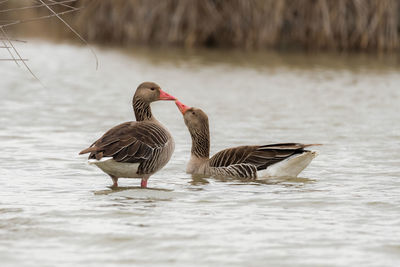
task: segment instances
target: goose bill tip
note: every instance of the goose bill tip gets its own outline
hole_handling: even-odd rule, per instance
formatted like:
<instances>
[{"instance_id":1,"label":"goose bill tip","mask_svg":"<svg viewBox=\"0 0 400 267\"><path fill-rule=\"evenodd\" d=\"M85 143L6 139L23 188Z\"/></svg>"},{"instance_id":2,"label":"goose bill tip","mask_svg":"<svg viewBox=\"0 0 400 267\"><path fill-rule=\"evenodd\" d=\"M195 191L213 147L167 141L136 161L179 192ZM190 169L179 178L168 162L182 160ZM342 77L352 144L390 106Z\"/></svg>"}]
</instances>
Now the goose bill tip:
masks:
<instances>
[{"instance_id":1,"label":"goose bill tip","mask_svg":"<svg viewBox=\"0 0 400 267\"><path fill-rule=\"evenodd\" d=\"M178 100L176 98L175 103L182 114L183 116L189 108L189 107L185 105Z\"/></svg>"}]
</instances>

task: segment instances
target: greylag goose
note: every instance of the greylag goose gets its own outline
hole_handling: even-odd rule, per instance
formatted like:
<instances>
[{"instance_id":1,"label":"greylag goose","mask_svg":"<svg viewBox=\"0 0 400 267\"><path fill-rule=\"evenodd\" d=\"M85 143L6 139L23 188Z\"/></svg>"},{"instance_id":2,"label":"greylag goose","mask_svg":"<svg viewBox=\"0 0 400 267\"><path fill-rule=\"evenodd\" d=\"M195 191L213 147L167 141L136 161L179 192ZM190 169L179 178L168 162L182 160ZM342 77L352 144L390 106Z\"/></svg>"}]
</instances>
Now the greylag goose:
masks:
<instances>
[{"instance_id":1,"label":"greylag goose","mask_svg":"<svg viewBox=\"0 0 400 267\"><path fill-rule=\"evenodd\" d=\"M107 174L112 178L114 187L118 187L118 178L141 178L141 187L147 187L147 181L152 174L164 167L169 160L174 150L174 141L168 130L152 115L150 103L160 100L175 100L176 98L161 90L160 86L152 82L144 82L138 86L133 98L132 103L136 121L125 122L114 127L107 131L101 138L96 141L88 148L82 150L79 154L91 153L88 158L90 164L94 164Z\"/></svg>"},{"instance_id":2,"label":"greylag goose","mask_svg":"<svg viewBox=\"0 0 400 267\"><path fill-rule=\"evenodd\" d=\"M184 121L190 133L192 141L191 156L186 172L192 174L197 174L209 176L219 176L257 179L258 177L279 176L287 176L296 177L312 160L318 152L305 150L305 148L316 144L285 143L264 145L242 146L226 149L219 152L210 158L209 156L210 146L210 141L208 117L201 109L193 107L189 107L176 100L175 102L184 117Z\"/></svg>"}]
</instances>

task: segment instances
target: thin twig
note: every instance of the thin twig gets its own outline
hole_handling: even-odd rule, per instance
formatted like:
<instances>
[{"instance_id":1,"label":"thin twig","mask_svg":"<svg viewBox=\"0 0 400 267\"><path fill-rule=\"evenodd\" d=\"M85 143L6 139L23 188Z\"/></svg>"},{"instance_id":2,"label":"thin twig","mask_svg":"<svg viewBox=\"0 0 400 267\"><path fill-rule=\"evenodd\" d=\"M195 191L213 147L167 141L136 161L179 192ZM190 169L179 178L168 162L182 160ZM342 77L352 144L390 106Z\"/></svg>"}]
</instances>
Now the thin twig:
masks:
<instances>
[{"instance_id":1,"label":"thin twig","mask_svg":"<svg viewBox=\"0 0 400 267\"><path fill-rule=\"evenodd\" d=\"M12 59L13 61L14 59L14 61L19 68L20 66L15 57L11 51L11 49L10 48L6 48L6 49L10 55ZM3 39L1 40L4 46L7 47L7 45L5 41L3 40L7 40L11 45L11 41L8 39L9 40L5 39ZM0 27L0 28L2 31L3 32L2 35L6 37L7 39L7 37L2 27Z\"/></svg>"},{"instance_id":2,"label":"thin twig","mask_svg":"<svg viewBox=\"0 0 400 267\"><path fill-rule=\"evenodd\" d=\"M53 0L48 0L54 4L48 4L48 6L53 5L60 5L71 9L75 9L73 10L79 9L70 5L64 4L68 1L61 2L57 2ZM72 0L74 1L70 1L72 2L76 2L76 0Z\"/></svg>"},{"instance_id":3,"label":"thin twig","mask_svg":"<svg viewBox=\"0 0 400 267\"><path fill-rule=\"evenodd\" d=\"M7 38L14 51L23 64L35 79L36 79L44 86L40 80L32 71L22 58L18 51L17 50L14 46L13 44L8 38L8 36L5 31L3 27L0 27L0 29L5 37ZM16 60L15 62L17 62Z\"/></svg>"},{"instance_id":4,"label":"thin twig","mask_svg":"<svg viewBox=\"0 0 400 267\"><path fill-rule=\"evenodd\" d=\"M64 25L68 27L82 42L86 44L91 51L95 57L96 61L96 71L98 68L98 59L96 54L93 49L83 37L76 31L63 19L52 9L46 5L47 9L55 15L60 20L64 23ZM39 0L41 3L46 4L42 1L44 0Z\"/></svg>"},{"instance_id":5,"label":"thin twig","mask_svg":"<svg viewBox=\"0 0 400 267\"><path fill-rule=\"evenodd\" d=\"M29 59L1 59L0 57L0 61L29 61Z\"/></svg>"},{"instance_id":6,"label":"thin twig","mask_svg":"<svg viewBox=\"0 0 400 267\"><path fill-rule=\"evenodd\" d=\"M39 5L26 6L24 7L14 8L2 10L0 10L0 14L1 13L16 11L23 10L36 8L45 7L46 5L41 4ZM54 3L46 4L49 6L61 4L65 3L74 2L77 0L66 0L61 2L57 2L51 1ZM73 8L73 7L71 8L76 9L78 8ZM64 5L67 6L69 5Z\"/></svg>"},{"instance_id":7,"label":"thin twig","mask_svg":"<svg viewBox=\"0 0 400 267\"><path fill-rule=\"evenodd\" d=\"M63 15L67 13L70 13L75 11L77 10L70 10L66 11L58 13L51 15L43 16L29 19L23 20L18 20L11 23L5 24L0 26L4 27L8 27L14 25L22 23L30 22L53 17L59 17L59 15Z\"/></svg>"},{"instance_id":8,"label":"thin twig","mask_svg":"<svg viewBox=\"0 0 400 267\"><path fill-rule=\"evenodd\" d=\"M0 61L14 61L16 65L20 67L19 62L29 71L29 73L45 87L45 86L38 77L37 77L26 63L27 59L23 59L14 45L13 42L27 42L25 41L9 38L9 37L5 30L7 26L8 27L13 25L45 19L53 17L56 17L68 28L85 44L86 44L93 54L96 60L96 69L98 69L98 59L96 54L93 49L84 38L65 21L61 16L62 15L73 12L78 11L84 7L76 7L66 4L69 3L75 2L78 0L66 0L58 2L51 0L47 0L51 3L41 0L32 1L30 6L20 7L2 10L0 10L0 13L12 12L21 10L25 10L46 7L52 14L43 16L36 17L18 20L0 20L0 44L3 43L3 46L0 46L0 48L6 48L12 59L0 59ZM61 12L56 12L49 6L61 6L68 9L68 10ZM7 2L10 0L0 0L0 5Z\"/></svg>"},{"instance_id":9,"label":"thin twig","mask_svg":"<svg viewBox=\"0 0 400 267\"><path fill-rule=\"evenodd\" d=\"M9 40L14 42L18 42L27 43L27 41L17 39L13 39L11 38L7 39L2 37L0 37L0 40Z\"/></svg>"}]
</instances>

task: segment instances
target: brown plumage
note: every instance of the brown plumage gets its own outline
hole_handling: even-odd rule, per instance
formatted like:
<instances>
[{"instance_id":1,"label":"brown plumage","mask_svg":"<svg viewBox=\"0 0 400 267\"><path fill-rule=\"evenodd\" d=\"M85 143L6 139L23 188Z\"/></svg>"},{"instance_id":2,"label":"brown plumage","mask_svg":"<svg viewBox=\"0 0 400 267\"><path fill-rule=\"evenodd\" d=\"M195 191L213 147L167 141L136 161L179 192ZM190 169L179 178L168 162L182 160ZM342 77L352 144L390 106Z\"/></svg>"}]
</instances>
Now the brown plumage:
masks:
<instances>
[{"instance_id":1,"label":"brown plumage","mask_svg":"<svg viewBox=\"0 0 400 267\"><path fill-rule=\"evenodd\" d=\"M176 101L177 106L183 114L185 123L191 135L192 141L191 158L187 168L187 173L220 176L229 176L241 178L257 178L260 173L264 171L262 175L277 176L297 176L309 163L316 155L316 152L305 150L306 147L318 145L318 144L282 143L257 146L242 146L226 149L219 152L210 158L209 157L210 142L208 116L200 109L186 106L180 102Z\"/></svg>"},{"instance_id":2,"label":"brown plumage","mask_svg":"<svg viewBox=\"0 0 400 267\"><path fill-rule=\"evenodd\" d=\"M138 86L132 102L137 121L126 122L116 126L107 131L103 136L96 141L88 148L83 150L78 154L83 154L90 153L89 158L89 162L95 165L111 176L115 187L119 178L142 178L142 187L146 187L148 178L164 166L169 161L174 149L174 142L172 137L166 128L159 122L154 117L151 112L150 103L159 100L174 100L175 98L162 91L156 83L146 82Z\"/></svg>"},{"instance_id":3,"label":"brown plumage","mask_svg":"<svg viewBox=\"0 0 400 267\"><path fill-rule=\"evenodd\" d=\"M230 165L235 164L247 163L256 166L257 170L261 170L265 169L269 166L282 160L299 153L303 153L305 151L304 148L311 146L318 145L316 144L285 143L278 143L280 144L275 144L260 146L241 146L233 148L229 148L221 151L214 155L210 160L210 166L217 167L226 167Z\"/></svg>"}]
</instances>

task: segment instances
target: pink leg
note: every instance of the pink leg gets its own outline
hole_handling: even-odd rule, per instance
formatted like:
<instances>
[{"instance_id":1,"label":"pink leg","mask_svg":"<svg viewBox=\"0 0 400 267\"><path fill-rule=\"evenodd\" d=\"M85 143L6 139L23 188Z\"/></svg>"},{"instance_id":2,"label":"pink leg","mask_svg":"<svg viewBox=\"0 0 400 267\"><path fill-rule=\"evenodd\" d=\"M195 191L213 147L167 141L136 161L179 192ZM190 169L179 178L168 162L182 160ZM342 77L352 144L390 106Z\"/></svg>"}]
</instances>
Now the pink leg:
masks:
<instances>
[{"instance_id":1,"label":"pink leg","mask_svg":"<svg viewBox=\"0 0 400 267\"><path fill-rule=\"evenodd\" d=\"M147 182L148 178L142 178L141 183L141 187L143 188L147 188Z\"/></svg>"},{"instance_id":2,"label":"pink leg","mask_svg":"<svg viewBox=\"0 0 400 267\"><path fill-rule=\"evenodd\" d=\"M113 187L118 187L118 178L117 178L113 176L111 176L111 177L113 181Z\"/></svg>"}]
</instances>

